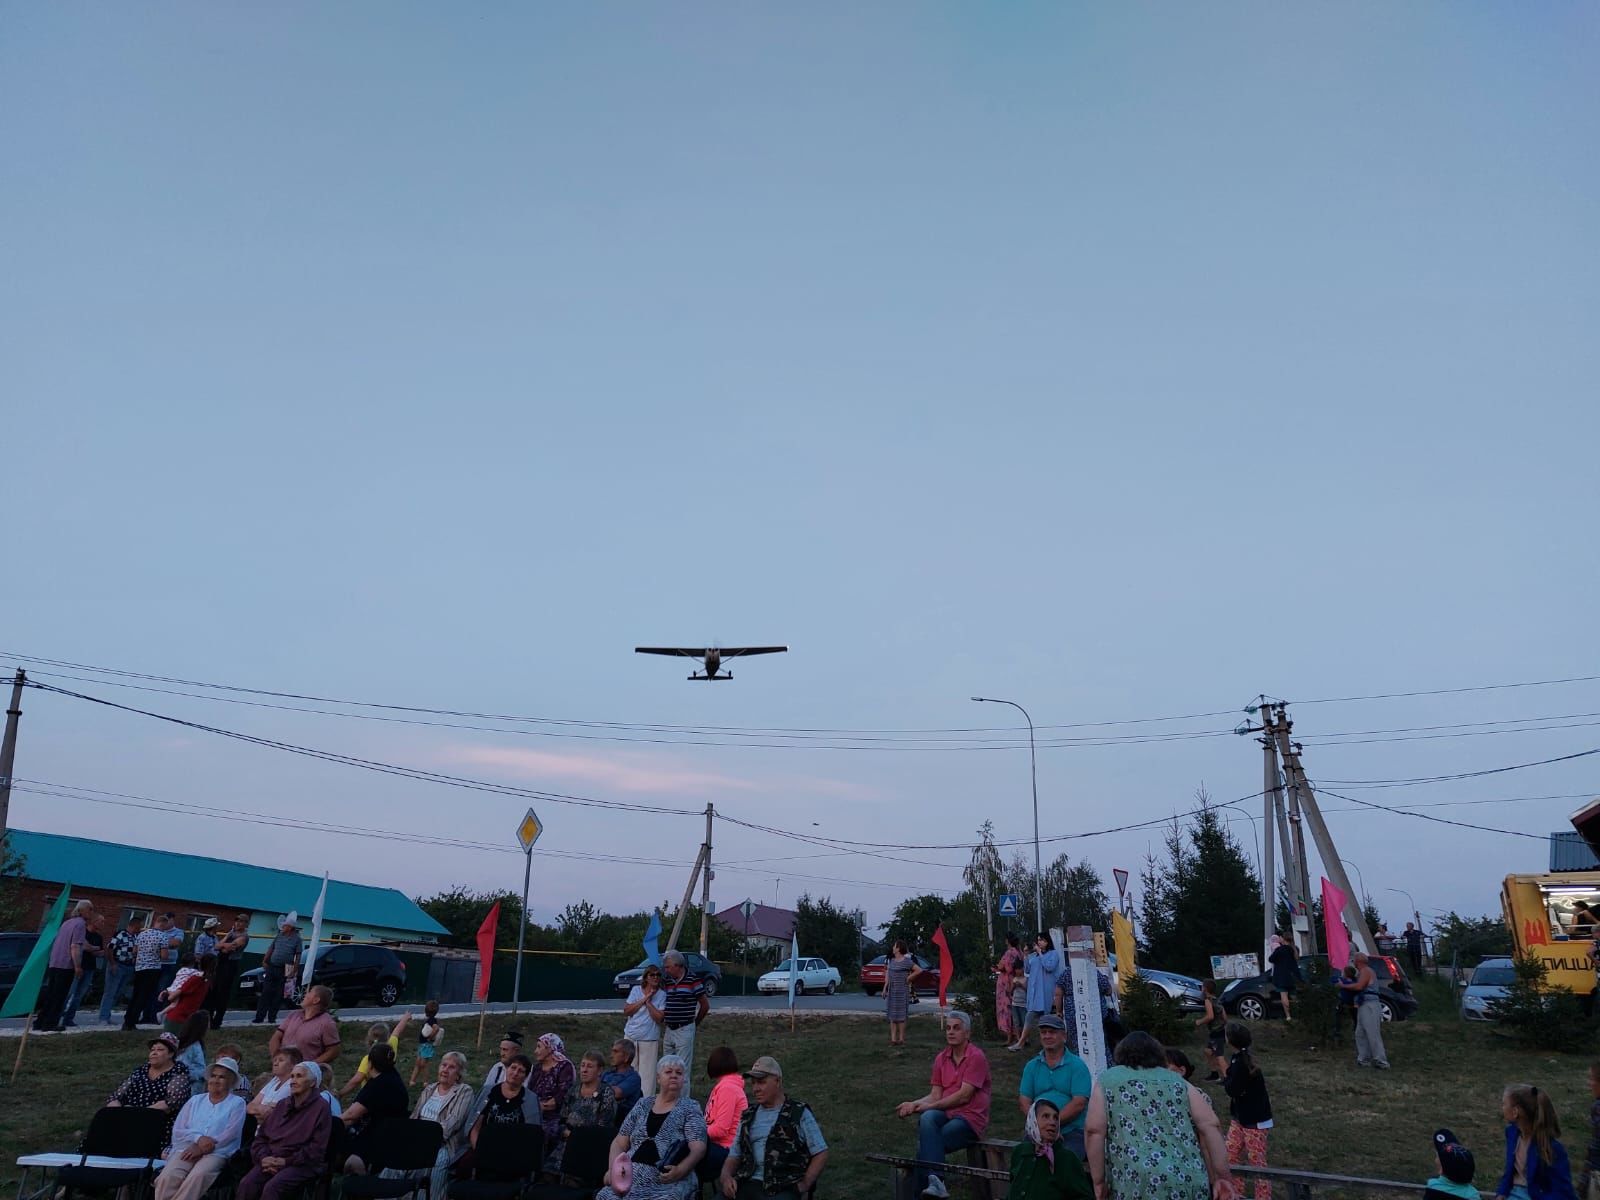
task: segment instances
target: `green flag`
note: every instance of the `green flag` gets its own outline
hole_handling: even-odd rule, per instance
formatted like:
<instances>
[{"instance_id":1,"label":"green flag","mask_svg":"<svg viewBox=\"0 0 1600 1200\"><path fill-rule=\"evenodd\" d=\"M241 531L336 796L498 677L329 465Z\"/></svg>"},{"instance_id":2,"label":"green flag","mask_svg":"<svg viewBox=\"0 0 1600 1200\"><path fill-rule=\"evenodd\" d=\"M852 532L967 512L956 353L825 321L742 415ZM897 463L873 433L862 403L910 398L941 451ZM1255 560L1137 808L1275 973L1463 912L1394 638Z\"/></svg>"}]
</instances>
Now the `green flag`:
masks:
<instances>
[{"instance_id":1,"label":"green flag","mask_svg":"<svg viewBox=\"0 0 1600 1200\"><path fill-rule=\"evenodd\" d=\"M35 947L30 954L0 1012L0 1018L29 1016L33 1012L44 977L52 945L64 918L70 895L70 883L64 885L55 903L49 911Z\"/></svg>"}]
</instances>

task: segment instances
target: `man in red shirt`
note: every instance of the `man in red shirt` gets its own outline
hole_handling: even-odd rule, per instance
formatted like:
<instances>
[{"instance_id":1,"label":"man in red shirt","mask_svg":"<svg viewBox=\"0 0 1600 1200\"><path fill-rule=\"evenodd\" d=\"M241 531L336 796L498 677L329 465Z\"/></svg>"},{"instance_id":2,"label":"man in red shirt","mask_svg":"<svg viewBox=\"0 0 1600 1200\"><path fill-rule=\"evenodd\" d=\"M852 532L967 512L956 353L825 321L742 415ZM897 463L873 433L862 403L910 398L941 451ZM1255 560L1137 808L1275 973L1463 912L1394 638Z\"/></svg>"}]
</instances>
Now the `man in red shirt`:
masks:
<instances>
[{"instance_id":1,"label":"man in red shirt","mask_svg":"<svg viewBox=\"0 0 1600 1200\"><path fill-rule=\"evenodd\" d=\"M896 1113L901 1117L919 1116L917 1160L930 1163L942 1161L950 1152L970 1145L981 1139L988 1125L992 1092L989 1064L982 1050L971 1042L970 1016L954 1009L944 1019L947 1046L934 1059L929 1094L897 1106ZM939 1175L918 1170L916 1194L943 1198L949 1194Z\"/></svg>"},{"instance_id":2,"label":"man in red shirt","mask_svg":"<svg viewBox=\"0 0 1600 1200\"><path fill-rule=\"evenodd\" d=\"M277 1053L280 1047L292 1047L300 1049L304 1061L312 1061L324 1066L338 1058L341 1048L338 1024L328 1011L331 1006L332 994L328 986L317 984L306 989L300 1009L291 1013L280 1021L269 1042L269 1058Z\"/></svg>"}]
</instances>

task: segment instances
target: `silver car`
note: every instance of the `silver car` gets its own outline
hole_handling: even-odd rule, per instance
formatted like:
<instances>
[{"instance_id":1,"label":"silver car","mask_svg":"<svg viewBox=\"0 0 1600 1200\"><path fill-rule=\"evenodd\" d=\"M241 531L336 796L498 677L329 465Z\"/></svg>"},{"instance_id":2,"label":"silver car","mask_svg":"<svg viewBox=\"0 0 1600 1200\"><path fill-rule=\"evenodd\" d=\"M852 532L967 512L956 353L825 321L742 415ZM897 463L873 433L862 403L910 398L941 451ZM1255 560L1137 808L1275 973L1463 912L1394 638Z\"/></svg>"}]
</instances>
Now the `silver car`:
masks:
<instances>
[{"instance_id":1,"label":"silver car","mask_svg":"<svg viewBox=\"0 0 1600 1200\"><path fill-rule=\"evenodd\" d=\"M1460 1010L1463 1018L1469 1020L1491 1021L1496 1019L1491 1006L1506 995L1509 985L1516 980L1513 960L1507 956L1483 959L1468 977L1460 999Z\"/></svg>"}]
</instances>

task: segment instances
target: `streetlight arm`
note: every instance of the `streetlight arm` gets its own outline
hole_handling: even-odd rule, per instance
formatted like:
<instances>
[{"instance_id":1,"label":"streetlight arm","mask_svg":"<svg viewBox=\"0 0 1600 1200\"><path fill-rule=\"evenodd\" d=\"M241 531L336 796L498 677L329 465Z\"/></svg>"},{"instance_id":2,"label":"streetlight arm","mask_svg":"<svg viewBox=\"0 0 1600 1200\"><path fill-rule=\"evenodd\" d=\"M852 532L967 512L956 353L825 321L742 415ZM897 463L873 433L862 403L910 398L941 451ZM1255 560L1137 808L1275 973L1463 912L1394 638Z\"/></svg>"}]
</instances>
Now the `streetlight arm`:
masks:
<instances>
[{"instance_id":1,"label":"streetlight arm","mask_svg":"<svg viewBox=\"0 0 1600 1200\"><path fill-rule=\"evenodd\" d=\"M1035 728L1029 713L1021 704L1010 700L977 696L972 696L973 701L1005 704L1015 708L1023 714L1029 729L1030 763L1032 786L1034 826L1035 862L1035 884L1036 918L1043 929L1045 920L1042 901L1042 865L1039 830Z\"/></svg>"}]
</instances>

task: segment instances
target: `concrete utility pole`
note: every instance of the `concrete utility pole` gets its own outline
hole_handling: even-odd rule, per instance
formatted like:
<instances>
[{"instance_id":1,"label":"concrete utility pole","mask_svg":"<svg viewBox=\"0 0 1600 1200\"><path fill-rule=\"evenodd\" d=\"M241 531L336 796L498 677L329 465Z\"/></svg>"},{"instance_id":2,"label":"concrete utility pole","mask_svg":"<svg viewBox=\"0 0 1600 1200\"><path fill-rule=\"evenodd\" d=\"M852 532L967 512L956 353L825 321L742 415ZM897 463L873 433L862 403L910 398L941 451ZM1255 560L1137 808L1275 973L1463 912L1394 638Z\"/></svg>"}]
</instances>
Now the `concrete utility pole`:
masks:
<instances>
[{"instance_id":1,"label":"concrete utility pole","mask_svg":"<svg viewBox=\"0 0 1600 1200\"><path fill-rule=\"evenodd\" d=\"M1264 912L1264 926L1261 961L1265 964L1269 946L1276 927L1275 913L1277 897L1276 868L1274 852L1275 817L1279 800L1278 789L1278 767L1275 747L1270 737L1262 736L1261 741L1264 750L1263 803L1263 831L1262 892Z\"/></svg>"},{"instance_id":2,"label":"concrete utility pole","mask_svg":"<svg viewBox=\"0 0 1600 1200\"><path fill-rule=\"evenodd\" d=\"M713 805L708 802L706 809L706 832L703 850L704 858L702 880L701 922L699 944L699 951L702 956L709 957L709 948L710 896L711 884L714 874L712 867L712 845L714 810Z\"/></svg>"},{"instance_id":3,"label":"concrete utility pole","mask_svg":"<svg viewBox=\"0 0 1600 1200\"><path fill-rule=\"evenodd\" d=\"M25 672L19 668L15 673L10 704L7 710L3 742L0 742L0 844L4 844L9 828L9 807L17 737L21 713L21 695L26 682Z\"/></svg>"},{"instance_id":4,"label":"concrete utility pole","mask_svg":"<svg viewBox=\"0 0 1600 1200\"><path fill-rule=\"evenodd\" d=\"M694 888L706 856L706 847L702 844L698 851L668 940L666 950L675 949L685 920L688 905L693 897Z\"/></svg>"}]
</instances>

